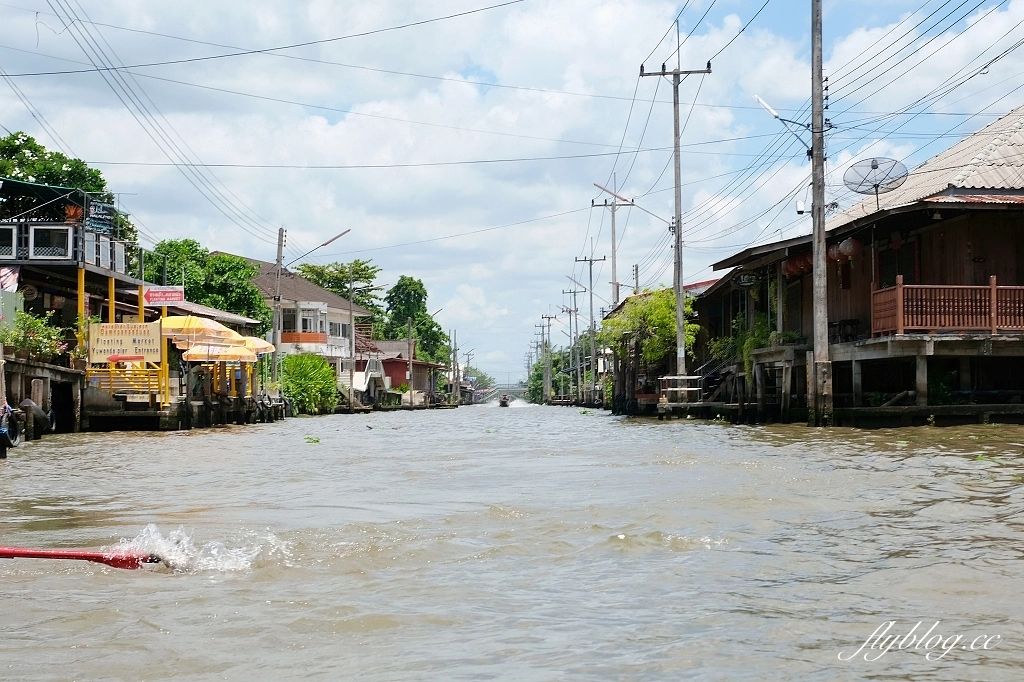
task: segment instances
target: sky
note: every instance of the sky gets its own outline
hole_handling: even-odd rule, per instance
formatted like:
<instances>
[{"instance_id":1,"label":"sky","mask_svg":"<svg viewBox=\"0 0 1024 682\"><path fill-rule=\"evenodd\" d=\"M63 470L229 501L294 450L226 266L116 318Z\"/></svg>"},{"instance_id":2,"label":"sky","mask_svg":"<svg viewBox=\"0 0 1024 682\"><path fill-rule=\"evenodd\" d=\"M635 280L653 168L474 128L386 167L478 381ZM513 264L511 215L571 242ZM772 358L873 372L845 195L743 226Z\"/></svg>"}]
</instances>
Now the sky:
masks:
<instances>
[{"instance_id":1,"label":"sky","mask_svg":"<svg viewBox=\"0 0 1024 682\"><path fill-rule=\"evenodd\" d=\"M632 291L636 264L641 288L672 284L669 221L673 213L671 82L661 77L638 77L641 63L648 72L676 65L676 18L680 32L679 66L696 71L712 60L712 74L688 76L680 86L684 276L687 283L716 278L711 264L749 246L810 232L809 217L796 215L795 201L810 203L810 169L802 142L754 101L757 94L798 127L810 119L810 1L785 0L520 0L452 0L143 2L122 0L0 0L0 70L0 130L24 130L44 144L99 167L151 247L159 239L193 237L209 248L273 261L278 227L287 229L286 264L346 229L352 232L296 262L322 263L368 258L383 269L378 284L393 285L402 274L423 279L442 328L456 331L462 352L473 351L473 364L503 381L517 381L543 315L553 315L552 343L567 344L568 290L590 281L585 258L607 258L593 265L595 316L612 305L610 212L597 182L644 208L620 208L616 220L616 273L624 295ZM912 168L1024 101L1024 0L824 0L825 75L829 78L827 202L843 208L858 198L842 184L848 164L871 155L895 158ZM580 327L587 327L589 295L579 294Z\"/></svg>"}]
</instances>

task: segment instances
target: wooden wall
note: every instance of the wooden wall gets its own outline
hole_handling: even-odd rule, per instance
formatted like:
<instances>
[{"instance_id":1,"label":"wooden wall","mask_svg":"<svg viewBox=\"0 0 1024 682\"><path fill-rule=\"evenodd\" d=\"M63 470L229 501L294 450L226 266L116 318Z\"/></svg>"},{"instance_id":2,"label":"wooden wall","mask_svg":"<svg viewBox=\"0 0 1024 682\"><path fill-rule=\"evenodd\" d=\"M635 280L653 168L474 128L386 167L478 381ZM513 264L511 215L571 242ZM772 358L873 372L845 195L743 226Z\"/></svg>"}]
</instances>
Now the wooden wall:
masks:
<instances>
[{"instance_id":1,"label":"wooden wall","mask_svg":"<svg viewBox=\"0 0 1024 682\"><path fill-rule=\"evenodd\" d=\"M921 284L988 285L989 275L996 275L999 285L1016 286L1024 285L1024 224L1018 215L996 212L974 214L939 222L920 234L920 262Z\"/></svg>"}]
</instances>

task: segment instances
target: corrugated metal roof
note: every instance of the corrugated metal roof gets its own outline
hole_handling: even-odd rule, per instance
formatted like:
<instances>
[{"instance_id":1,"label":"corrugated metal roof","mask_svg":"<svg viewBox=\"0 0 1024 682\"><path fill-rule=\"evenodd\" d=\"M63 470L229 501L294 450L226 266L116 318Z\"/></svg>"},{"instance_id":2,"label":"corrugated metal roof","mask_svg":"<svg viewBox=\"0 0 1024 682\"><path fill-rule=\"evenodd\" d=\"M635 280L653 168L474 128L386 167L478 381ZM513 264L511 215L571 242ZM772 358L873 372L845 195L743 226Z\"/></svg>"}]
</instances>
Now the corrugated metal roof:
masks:
<instances>
[{"instance_id":1,"label":"corrugated metal roof","mask_svg":"<svg viewBox=\"0 0 1024 682\"><path fill-rule=\"evenodd\" d=\"M927 161L909 173L906 182L896 190L880 195L877 208L875 195L868 196L856 204L826 220L826 231L831 230L882 210L890 210L910 205L937 194L956 189L1024 190L1024 106L1017 108ZM1004 199L1003 203L1018 203L1014 200Z\"/></svg>"},{"instance_id":2,"label":"corrugated metal roof","mask_svg":"<svg viewBox=\"0 0 1024 682\"><path fill-rule=\"evenodd\" d=\"M1015 194L1011 195L1005 194L949 194L929 198L927 203L944 203L955 204L959 203L968 204L1024 204L1024 195Z\"/></svg>"}]
</instances>

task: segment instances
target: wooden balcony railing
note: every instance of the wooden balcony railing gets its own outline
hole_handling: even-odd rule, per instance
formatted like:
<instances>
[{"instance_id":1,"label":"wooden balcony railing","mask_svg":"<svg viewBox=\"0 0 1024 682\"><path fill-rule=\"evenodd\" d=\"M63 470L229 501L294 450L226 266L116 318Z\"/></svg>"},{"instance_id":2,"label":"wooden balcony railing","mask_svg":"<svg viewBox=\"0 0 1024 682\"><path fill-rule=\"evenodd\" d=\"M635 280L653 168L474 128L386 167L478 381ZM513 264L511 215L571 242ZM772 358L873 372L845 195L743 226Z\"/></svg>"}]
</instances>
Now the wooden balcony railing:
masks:
<instances>
[{"instance_id":1,"label":"wooden balcony railing","mask_svg":"<svg viewBox=\"0 0 1024 682\"><path fill-rule=\"evenodd\" d=\"M299 343L318 344L328 344L328 336L326 333L312 332L282 332L281 337L282 343L287 344Z\"/></svg>"},{"instance_id":2,"label":"wooden balcony railing","mask_svg":"<svg viewBox=\"0 0 1024 682\"><path fill-rule=\"evenodd\" d=\"M909 330L930 332L945 331L985 331L995 334L1001 331L1024 331L1024 286L997 286L996 277L991 275L989 286L904 285L902 276L898 276L896 286L872 292L872 334L901 333Z\"/></svg>"}]
</instances>

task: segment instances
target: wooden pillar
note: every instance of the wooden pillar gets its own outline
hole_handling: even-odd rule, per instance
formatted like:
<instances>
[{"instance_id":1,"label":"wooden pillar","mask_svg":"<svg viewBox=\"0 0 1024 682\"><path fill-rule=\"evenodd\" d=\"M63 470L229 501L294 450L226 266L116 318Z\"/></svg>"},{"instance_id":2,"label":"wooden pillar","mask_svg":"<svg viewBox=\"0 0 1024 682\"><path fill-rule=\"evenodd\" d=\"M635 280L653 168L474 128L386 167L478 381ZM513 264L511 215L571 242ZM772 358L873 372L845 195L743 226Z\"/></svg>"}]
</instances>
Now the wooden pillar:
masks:
<instances>
[{"instance_id":1,"label":"wooden pillar","mask_svg":"<svg viewBox=\"0 0 1024 682\"><path fill-rule=\"evenodd\" d=\"M854 358L851 363L853 395L853 407L863 407L862 369L862 361Z\"/></svg>"},{"instance_id":2,"label":"wooden pillar","mask_svg":"<svg viewBox=\"0 0 1024 682\"><path fill-rule=\"evenodd\" d=\"M789 360L783 361L782 376L782 389L780 409L781 411L781 418L784 422L789 420L789 415L792 387L792 374L793 362Z\"/></svg>"},{"instance_id":3,"label":"wooden pillar","mask_svg":"<svg viewBox=\"0 0 1024 682\"><path fill-rule=\"evenodd\" d=\"M997 279L995 275L991 275L989 279L990 295L990 319L991 333L994 335L998 333L998 322Z\"/></svg>"},{"instance_id":4,"label":"wooden pillar","mask_svg":"<svg viewBox=\"0 0 1024 682\"><path fill-rule=\"evenodd\" d=\"M904 322L905 318L904 311L904 302L903 279L903 275L897 275L896 282L896 333L901 336L904 332Z\"/></svg>"},{"instance_id":5,"label":"wooden pillar","mask_svg":"<svg viewBox=\"0 0 1024 682\"><path fill-rule=\"evenodd\" d=\"M782 272L781 260L776 267L776 330L780 335L783 330L783 317L784 299L785 281Z\"/></svg>"},{"instance_id":6,"label":"wooden pillar","mask_svg":"<svg viewBox=\"0 0 1024 682\"><path fill-rule=\"evenodd\" d=\"M927 363L928 357L924 355L918 355L916 359L916 402L917 406L927 406L928 390L928 372Z\"/></svg>"}]
</instances>

